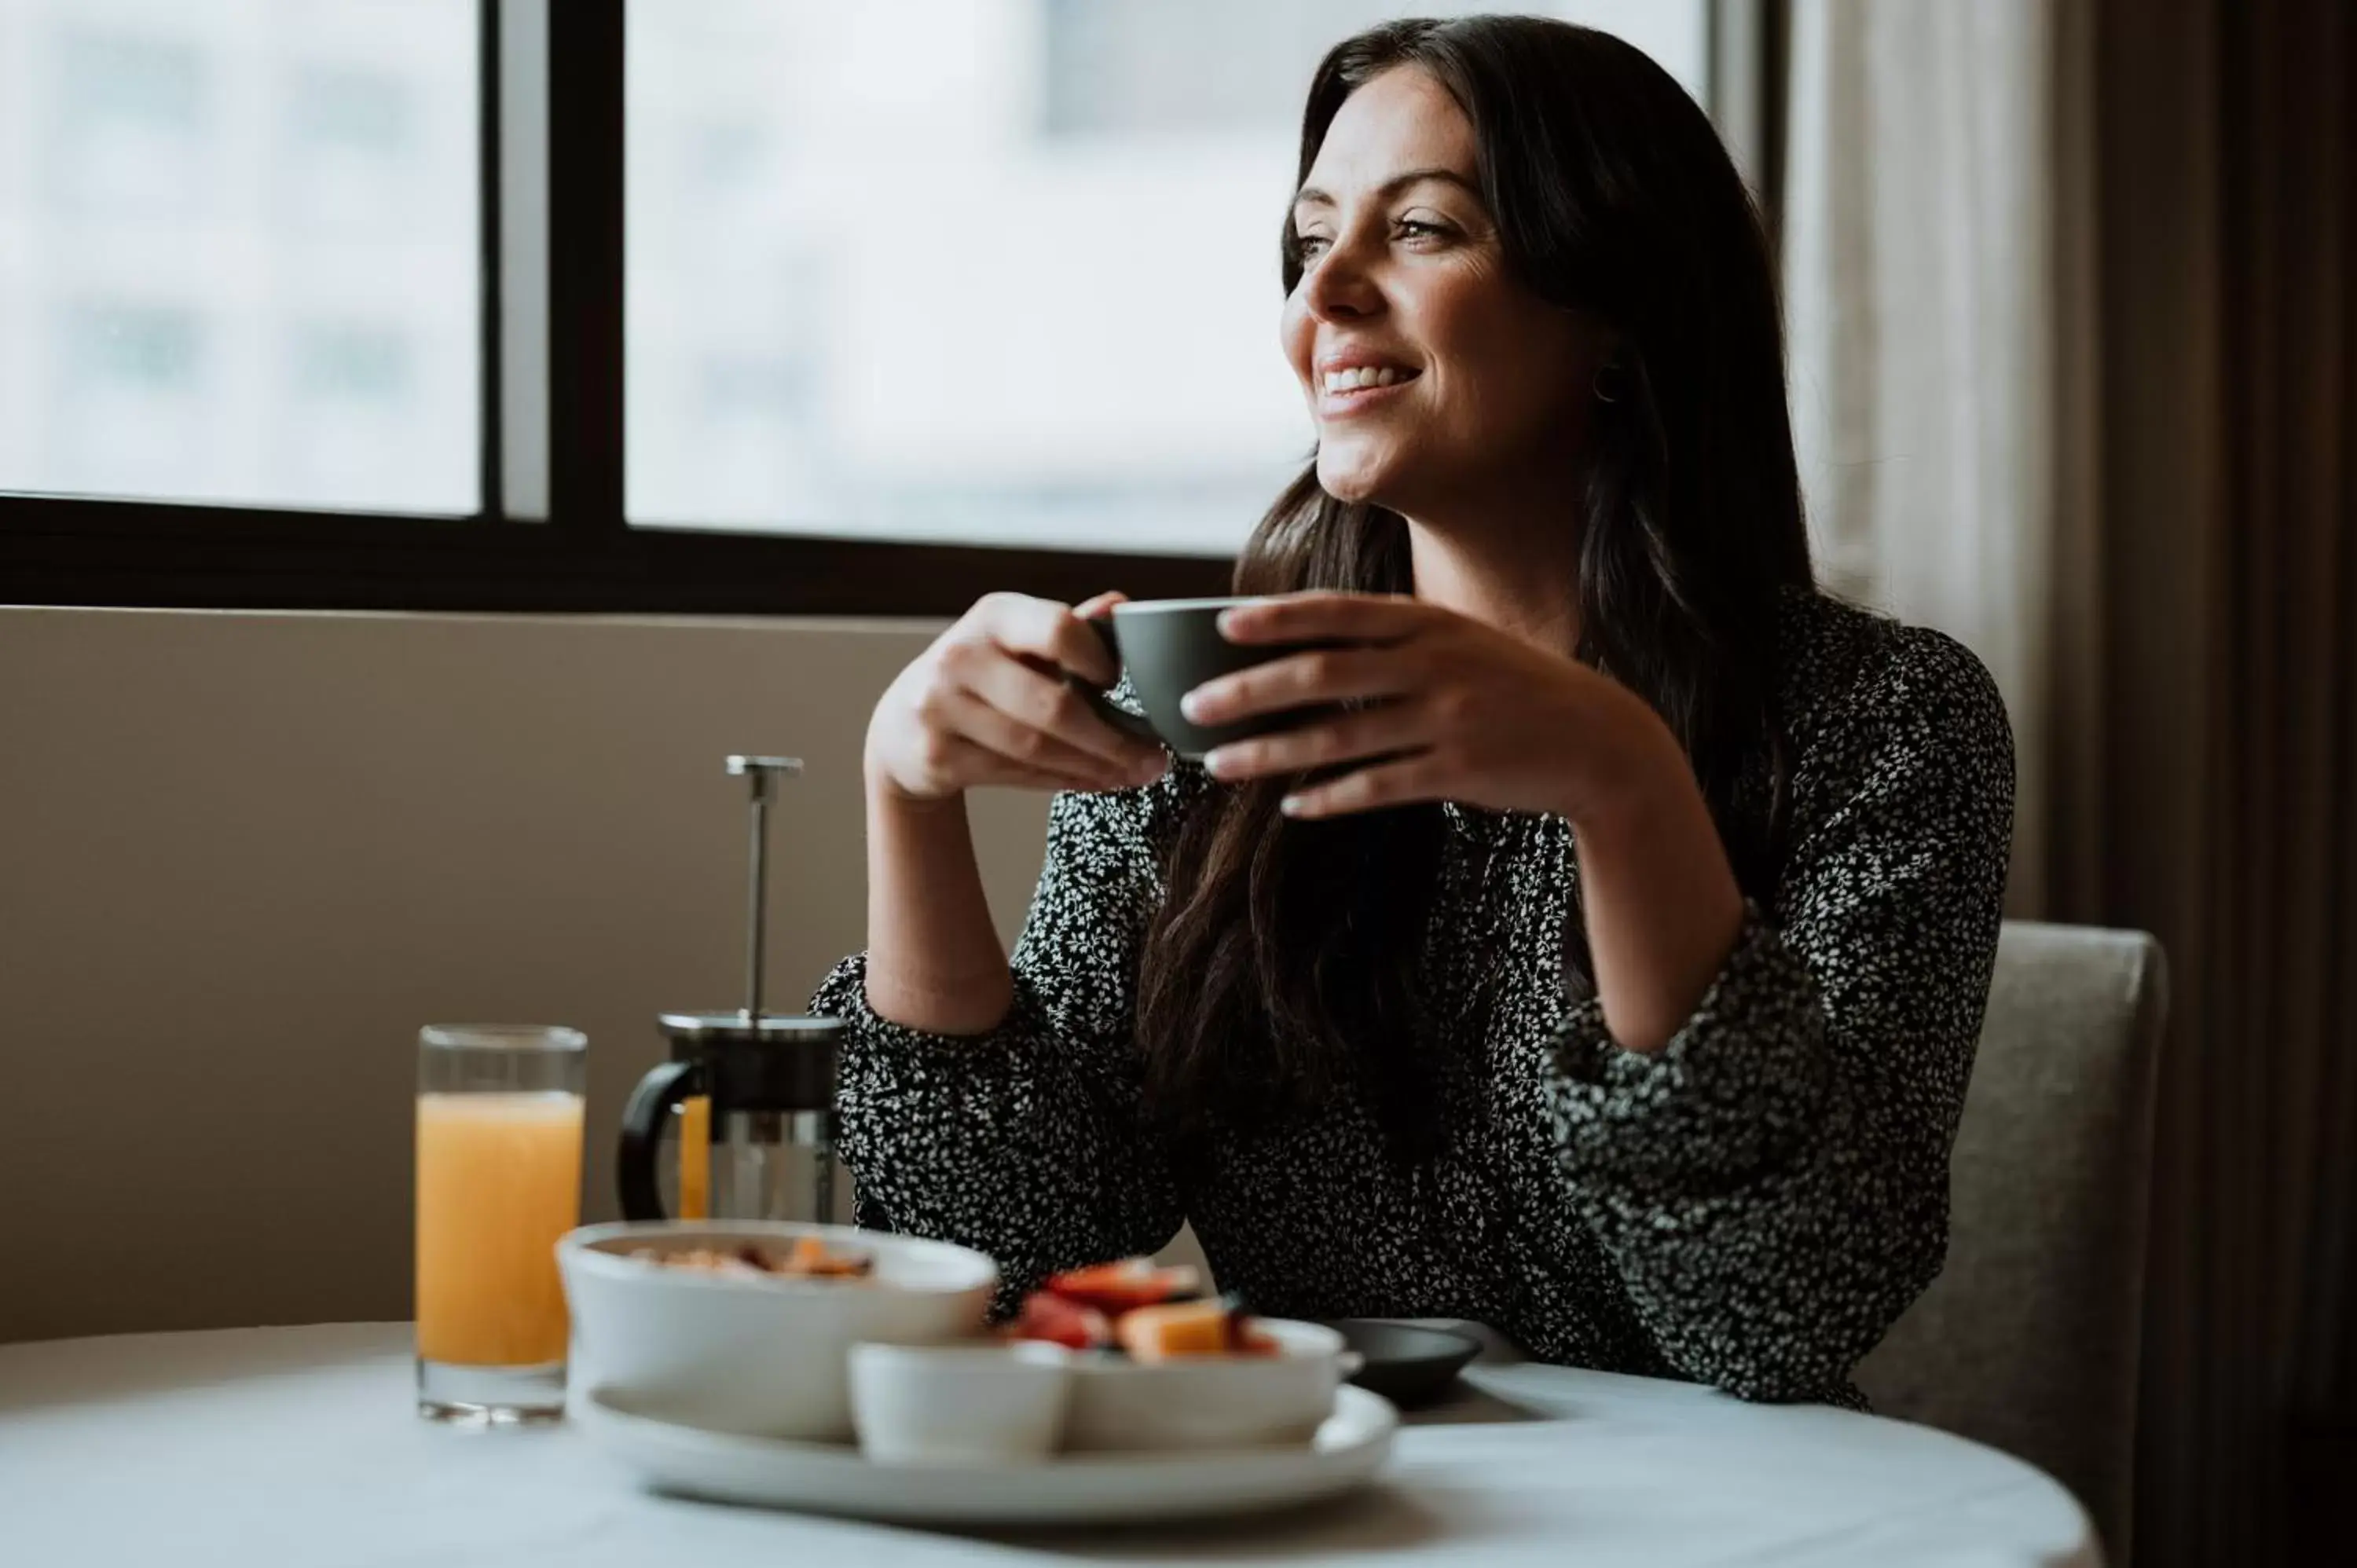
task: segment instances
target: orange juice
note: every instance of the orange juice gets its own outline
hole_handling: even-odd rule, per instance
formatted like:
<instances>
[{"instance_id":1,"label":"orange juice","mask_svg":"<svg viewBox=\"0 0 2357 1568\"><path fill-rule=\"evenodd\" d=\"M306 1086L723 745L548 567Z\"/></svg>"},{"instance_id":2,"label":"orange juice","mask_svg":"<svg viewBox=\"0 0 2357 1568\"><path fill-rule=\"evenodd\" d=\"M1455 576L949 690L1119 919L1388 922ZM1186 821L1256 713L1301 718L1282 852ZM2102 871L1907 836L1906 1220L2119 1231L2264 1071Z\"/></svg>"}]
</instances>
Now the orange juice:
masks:
<instances>
[{"instance_id":1,"label":"orange juice","mask_svg":"<svg viewBox=\"0 0 2357 1568\"><path fill-rule=\"evenodd\" d=\"M684 1219L709 1219L709 1143L710 1099L700 1095L681 1101L678 1144L679 1171L677 1218Z\"/></svg>"},{"instance_id":2,"label":"orange juice","mask_svg":"<svg viewBox=\"0 0 2357 1568\"><path fill-rule=\"evenodd\" d=\"M561 1362L565 1359L568 1323L554 1251L558 1239L578 1223L583 1137L583 1098L568 1092L427 1093L418 1095L416 1110L416 1352L425 1360L458 1365L517 1367Z\"/></svg>"}]
</instances>

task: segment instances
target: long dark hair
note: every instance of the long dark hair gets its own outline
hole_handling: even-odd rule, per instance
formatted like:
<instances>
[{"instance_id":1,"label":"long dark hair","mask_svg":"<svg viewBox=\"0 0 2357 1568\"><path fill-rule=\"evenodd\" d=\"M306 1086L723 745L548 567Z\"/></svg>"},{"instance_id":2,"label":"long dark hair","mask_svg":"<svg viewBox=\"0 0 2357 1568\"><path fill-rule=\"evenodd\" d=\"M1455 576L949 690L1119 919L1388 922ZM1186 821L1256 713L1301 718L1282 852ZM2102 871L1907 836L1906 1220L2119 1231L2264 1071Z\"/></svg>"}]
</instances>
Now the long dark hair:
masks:
<instances>
[{"instance_id":1,"label":"long dark hair","mask_svg":"<svg viewBox=\"0 0 2357 1568\"><path fill-rule=\"evenodd\" d=\"M1773 702L1779 594L1813 581L1786 407L1781 328L1769 249L1750 197L1701 109L1647 56L1607 34L1534 17L1480 16L1378 26L1335 47L1315 74L1304 116L1297 185L1307 179L1329 127L1349 94L1388 69L1421 68L1454 96L1478 137L1480 184L1514 275L1544 301L1594 314L1617 334L1618 392L1592 411L1583 490L1565 496L1564 526L1578 533L1579 658L1646 698L1683 743L1745 892L1765 902L1779 871L1784 747ZM1277 811L1284 783L1204 789L1183 819L1168 853L1166 890L1144 950L1136 1020L1151 1107L1184 1139L1314 1104L1348 1074L1363 1088L1396 1153L1421 1157L1442 1135L1416 971L1436 891L1444 826L1437 806L1410 807L1317 823L1292 822ZM1394 512L1327 495L1311 465L1277 499L1252 535L1233 572L1237 594L1266 595L1320 588L1405 593L1413 588L1406 523ZM1289 295L1304 270L1291 219L1283 234L1283 280ZM1573 981L1587 983L1584 930L1574 927Z\"/></svg>"}]
</instances>

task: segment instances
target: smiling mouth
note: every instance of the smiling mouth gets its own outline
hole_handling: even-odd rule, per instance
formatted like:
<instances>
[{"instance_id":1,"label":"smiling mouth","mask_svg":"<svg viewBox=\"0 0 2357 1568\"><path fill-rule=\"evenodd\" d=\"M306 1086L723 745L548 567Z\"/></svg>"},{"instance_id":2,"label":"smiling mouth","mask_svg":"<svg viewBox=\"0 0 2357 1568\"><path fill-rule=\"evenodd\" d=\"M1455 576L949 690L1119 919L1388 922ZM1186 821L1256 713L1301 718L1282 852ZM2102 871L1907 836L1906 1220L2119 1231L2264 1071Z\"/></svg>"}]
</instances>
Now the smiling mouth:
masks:
<instances>
[{"instance_id":1,"label":"smiling mouth","mask_svg":"<svg viewBox=\"0 0 2357 1568\"><path fill-rule=\"evenodd\" d=\"M1329 396L1391 387L1416 379L1421 371L1394 366L1361 366L1344 370L1327 371L1321 379L1321 392Z\"/></svg>"}]
</instances>

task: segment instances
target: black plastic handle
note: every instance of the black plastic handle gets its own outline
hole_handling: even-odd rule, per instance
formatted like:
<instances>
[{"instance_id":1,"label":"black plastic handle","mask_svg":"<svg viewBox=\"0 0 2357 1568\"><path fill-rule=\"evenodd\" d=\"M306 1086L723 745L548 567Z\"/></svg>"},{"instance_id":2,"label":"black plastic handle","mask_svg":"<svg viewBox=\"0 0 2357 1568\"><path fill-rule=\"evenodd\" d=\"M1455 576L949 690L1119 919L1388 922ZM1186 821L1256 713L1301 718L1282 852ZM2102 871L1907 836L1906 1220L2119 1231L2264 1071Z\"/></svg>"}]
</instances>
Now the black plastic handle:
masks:
<instances>
[{"instance_id":1,"label":"black plastic handle","mask_svg":"<svg viewBox=\"0 0 2357 1568\"><path fill-rule=\"evenodd\" d=\"M1116 730L1139 739L1160 744L1160 737L1146 716L1129 712L1112 702L1108 693L1069 672L1064 678L1069 685L1087 702L1098 716ZM1120 650L1109 619L1102 618L1083 621L1097 636L1119 667Z\"/></svg>"},{"instance_id":2,"label":"black plastic handle","mask_svg":"<svg viewBox=\"0 0 2357 1568\"><path fill-rule=\"evenodd\" d=\"M671 1218L663 1212L655 1170L662 1126L684 1101L705 1093L699 1061L689 1059L662 1063L645 1075L634 1090L623 1114L617 1159L618 1195L623 1217L627 1220L660 1220Z\"/></svg>"}]
</instances>

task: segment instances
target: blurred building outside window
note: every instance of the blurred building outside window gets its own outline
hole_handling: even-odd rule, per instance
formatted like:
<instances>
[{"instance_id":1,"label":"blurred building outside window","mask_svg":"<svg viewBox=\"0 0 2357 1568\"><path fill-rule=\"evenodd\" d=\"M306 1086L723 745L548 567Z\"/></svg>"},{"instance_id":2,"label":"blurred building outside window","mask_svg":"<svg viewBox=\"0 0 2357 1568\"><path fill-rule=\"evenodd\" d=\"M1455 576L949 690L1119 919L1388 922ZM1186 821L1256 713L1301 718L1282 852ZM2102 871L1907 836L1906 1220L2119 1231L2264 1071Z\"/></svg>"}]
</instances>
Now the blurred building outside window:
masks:
<instances>
[{"instance_id":1,"label":"blurred building outside window","mask_svg":"<svg viewBox=\"0 0 2357 1568\"><path fill-rule=\"evenodd\" d=\"M1229 552L1309 451L1308 418L1275 348L1277 228L1293 177L1300 99L1319 54L1342 36L1386 16L1486 8L1377 0L630 0L627 40L627 510L638 524L1107 550ZM449 514L478 510L480 415L477 0L0 0L0 489ZM1706 0L1565 0L1521 7L1604 27L1644 48L1698 96L1706 73Z\"/></svg>"},{"instance_id":2,"label":"blurred building outside window","mask_svg":"<svg viewBox=\"0 0 2357 1568\"><path fill-rule=\"evenodd\" d=\"M1342 37L1387 17L1512 8L1602 26L1646 49L1699 99L1706 78L1706 0L1587 0L1504 7L1337 0L910 0L869 6L817 0L632 0L628 30L627 509L636 523L1103 550L1231 552L1310 450L1308 418L1276 348L1278 225L1294 179L1300 104L1318 59Z\"/></svg>"},{"instance_id":3,"label":"blurred building outside window","mask_svg":"<svg viewBox=\"0 0 2357 1568\"><path fill-rule=\"evenodd\" d=\"M475 0L0 0L0 489L329 509L468 514L478 510L480 429L478 15Z\"/></svg>"}]
</instances>

